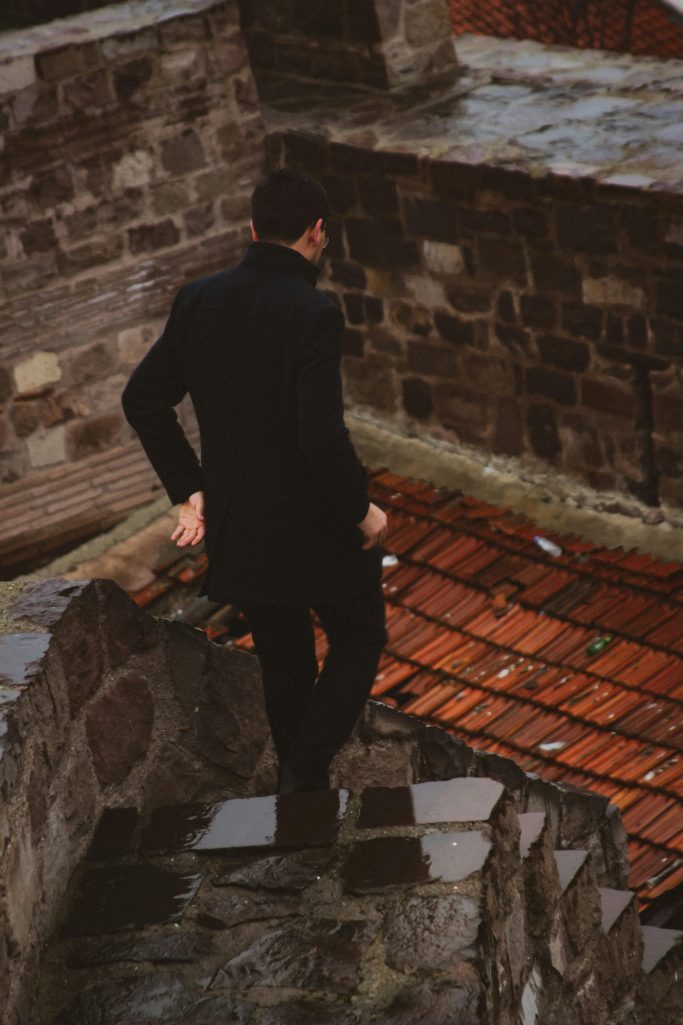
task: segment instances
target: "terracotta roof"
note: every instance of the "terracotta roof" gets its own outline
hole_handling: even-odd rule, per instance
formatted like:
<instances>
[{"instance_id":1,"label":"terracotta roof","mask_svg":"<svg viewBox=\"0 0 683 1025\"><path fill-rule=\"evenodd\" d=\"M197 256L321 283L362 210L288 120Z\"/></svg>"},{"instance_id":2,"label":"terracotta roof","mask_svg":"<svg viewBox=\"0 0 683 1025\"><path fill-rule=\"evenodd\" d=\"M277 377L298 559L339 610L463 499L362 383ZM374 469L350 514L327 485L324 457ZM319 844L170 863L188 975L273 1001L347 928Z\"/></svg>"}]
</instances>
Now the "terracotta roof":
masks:
<instances>
[{"instance_id":1,"label":"terracotta roof","mask_svg":"<svg viewBox=\"0 0 683 1025\"><path fill-rule=\"evenodd\" d=\"M629 836L630 888L637 890L644 904L683 882L683 715L683 563L663 562L640 552L600 547L577 537L544 533L544 537L562 550L560 555L547 554L534 538L540 533L524 516L378 468L370 472L372 499L391 513L386 550L398 558L384 570L389 639L371 696L401 710L439 724L472 745L513 758L524 770L606 794L621 810ZM168 544L156 566L157 577L149 587L130 593L139 605L153 605L155 614L172 614L204 629L211 638L253 651L252 635L233 629L235 610L194 597L207 563L205 554ZM325 635L316 623L317 653L321 662L326 648Z\"/></svg>"},{"instance_id":2,"label":"terracotta roof","mask_svg":"<svg viewBox=\"0 0 683 1025\"><path fill-rule=\"evenodd\" d=\"M683 58L683 22L681 18L681 5L653 0L619 0L608 5L602 0L593 0L581 7L576 5L571 18L556 0L490 0L485 5L478 0L450 0L451 21L455 35L469 33L531 39L544 43L613 50L670 58Z\"/></svg>"}]
</instances>

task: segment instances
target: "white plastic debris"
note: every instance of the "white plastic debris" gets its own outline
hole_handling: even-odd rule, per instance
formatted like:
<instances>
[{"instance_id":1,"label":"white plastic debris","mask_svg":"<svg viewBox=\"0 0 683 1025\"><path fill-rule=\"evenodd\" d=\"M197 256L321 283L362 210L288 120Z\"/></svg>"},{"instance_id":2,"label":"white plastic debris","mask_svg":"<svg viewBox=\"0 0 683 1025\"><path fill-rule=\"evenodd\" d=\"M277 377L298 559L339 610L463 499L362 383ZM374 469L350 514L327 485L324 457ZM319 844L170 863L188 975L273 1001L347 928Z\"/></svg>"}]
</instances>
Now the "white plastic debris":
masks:
<instances>
[{"instance_id":1,"label":"white plastic debris","mask_svg":"<svg viewBox=\"0 0 683 1025\"><path fill-rule=\"evenodd\" d=\"M392 566L398 564L398 559L396 555L390 554L386 554L382 559L382 566Z\"/></svg>"},{"instance_id":2,"label":"white plastic debris","mask_svg":"<svg viewBox=\"0 0 683 1025\"><path fill-rule=\"evenodd\" d=\"M552 751L559 750L566 746L567 742L563 741L555 741L553 742L548 742L542 743L538 745L541 750L549 752Z\"/></svg>"},{"instance_id":3,"label":"white plastic debris","mask_svg":"<svg viewBox=\"0 0 683 1025\"><path fill-rule=\"evenodd\" d=\"M535 535L533 538L534 542L545 552L555 557L560 557L563 553L562 548L550 540L539 535Z\"/></svg>"}]
</instances>

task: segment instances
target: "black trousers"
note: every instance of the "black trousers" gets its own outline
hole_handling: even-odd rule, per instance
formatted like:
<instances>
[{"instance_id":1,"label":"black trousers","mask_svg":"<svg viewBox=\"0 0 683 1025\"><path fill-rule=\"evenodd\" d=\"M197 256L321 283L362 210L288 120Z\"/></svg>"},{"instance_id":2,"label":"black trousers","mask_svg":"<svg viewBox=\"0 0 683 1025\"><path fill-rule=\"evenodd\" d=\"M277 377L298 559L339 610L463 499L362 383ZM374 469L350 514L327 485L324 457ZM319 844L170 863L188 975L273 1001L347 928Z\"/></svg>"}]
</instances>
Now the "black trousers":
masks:
<instances>
[{"instance_id":1,"label":"black trousers","mask_svg":"<svg viewBox=\"0 0 683 1025\"><path fill-rule=\"evenodd\" d=\"M370 590L353 597L312 606L327 636L329 649L320 673L315 652L314 631L310 608L305 606L265 606L241 605L242 610L250 626L262 674L267 714L280 765L287 760L299 777L325 783L328 779L328 767L335 753L351 735L372 687L381 653L388 639L385 617L384 598L380 582Z\"/></svg>"}]
</instances>

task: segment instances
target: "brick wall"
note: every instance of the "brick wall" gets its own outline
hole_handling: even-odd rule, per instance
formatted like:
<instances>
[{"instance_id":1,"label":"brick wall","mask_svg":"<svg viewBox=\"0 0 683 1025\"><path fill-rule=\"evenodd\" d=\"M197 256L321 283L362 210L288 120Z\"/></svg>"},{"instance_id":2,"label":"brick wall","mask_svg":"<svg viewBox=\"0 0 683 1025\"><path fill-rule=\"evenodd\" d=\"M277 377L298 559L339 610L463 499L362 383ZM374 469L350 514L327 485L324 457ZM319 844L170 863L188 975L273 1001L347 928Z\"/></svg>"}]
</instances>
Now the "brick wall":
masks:
<instances>
[{"instance_id":1,"label":"brick wall","mask_svg":"<svg viewBox=\"0 0 683 1025\"><path fill-rule=\"evenodd\" d=\"M348 319L344 373L346 395L354 407L401 429L555 467L599 490L627 492L647 504L683 508L683 204L674 191L651 193L575 179L413 156L404 137L401 152L373 151L287 131L272 137L273 158L311 169L325 181L338 217L326 279L321 282L339 298Z\"/></svg>"},{"instance_id":2,"label":"brick wall","mask_svg":"<svg viewBox=\"0 0 683 1025\"><path fill-rule=\"evenodd\" d=\"M0 547L4 567L17 569L39 552L109 526L136 505L163 492L120 408L120 393L131 370L161 331L175 290L185 281L231 264L243 250L251 190L264 165L264 130L235 2L228 0L189 0L173 4L144 0L133 5L115 6L0 37L0 122L5 140L0 181L0 206L4 223L0 252L0 326L3 342L0 370ZM180 407L180 419L196 442L196 423L187 398Z\"/></svg>"}]
</instances>

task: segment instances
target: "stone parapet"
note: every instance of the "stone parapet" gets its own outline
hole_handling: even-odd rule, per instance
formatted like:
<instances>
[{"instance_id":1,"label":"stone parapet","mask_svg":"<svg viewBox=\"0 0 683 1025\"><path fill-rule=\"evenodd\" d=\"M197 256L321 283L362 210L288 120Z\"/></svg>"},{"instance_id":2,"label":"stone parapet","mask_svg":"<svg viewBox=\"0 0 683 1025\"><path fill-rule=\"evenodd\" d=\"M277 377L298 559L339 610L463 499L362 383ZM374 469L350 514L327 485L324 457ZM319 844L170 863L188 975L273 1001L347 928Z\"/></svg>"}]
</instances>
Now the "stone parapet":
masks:
<instances>
[{"instance_id":1,"label":"stone parapet","mask_svg":"<svg viewBox=\"0 0 683 1025\"><path fill-rule=\"evenodd\" d=\"M56 545L79 523L81 536L122 516L114 495L102 490L100 521L69 520L69 473L53 486L47 504L35 502L46 472L82 467L103 452L112 456L112 482L125 465L115 463L115 454L140 445L121 411L120 396L130 371L162 331L174 293L186 281L220 269L240 259L246 242L250 194L264 162L264 129L236 5L232 0L189 0L173 4L138 0L1 36L0 45L0 126L4 141L0 195L4 224L0 261L3 350L0 377L0 510L15 497L2 486L18 485L28 498L26 517L14 526L15 536L50 521ZM126 494L137 505L151 498L152 474L143 472ZM181 411L187 428L197 428L190 402ZM61 523L52 516L60 499L65 504Z\"/></svg>"},{"instance_id":2,"label":"stone parapet","mask_svg":"<svg viewBox=\"0 0 683 1025\"><path fill-rule=\"evenodd\" d=\"M581 54L506 40L459 41L462 75L452 88L426 89L409 101L321 90L319 102L300 112L293 94L268 111L271 160L305 168L325 181L336 215L325 278L320 282L341 305L347 317L344 363L345 392L354 412L441 444L471 446L532 475L549 466L614 498L614 510L681 521L683 502L683 445L681 438L683 332L681 220L683 184L671 116L683 114L681 62ZM645 93L644 80L658 71L657 88ZM650 142L654 123L659 144Z\"/></svg>"},{"instance_id":3,"label":"stone parapet","mask_svg":"<svg viewBox=\"0 0 683 1025\"><path fill-rule=\"evenodd\" d=\"M264 0L239 0L253 69L257 77L261 94L266 100L281 95L283 83L297 81L305 88L305 81L333 81L365 88L392 89L423 84L431 79L451 75L458 67L447 6L439 0L319 0L314 4L302 4L294 0L281 0L276 5Z\"/></svg>"},{"instance_id":4,"label":"stone parapet","mask_svg":"<svg viewBox=\"0 0 683 1025\"><path fill-rule=\"evenodd\" d=\"M516 1022L520 1007L537 1007L545 1024L629 1025L628 1000L638 1003L638 1025L663 1022L657 1006L681 1010L673 980L678 958L677 932L655 929L641 937L631 896L625 889L624 837L617 810L599 796L524 774L512 761L469 747L445 731L372 701L332 763L330 793L286 796L319 803L273 830L276 759L268 729L257 658L210 641L200 629L146 614L110 579L68 581L58 577L1 586L0 675L3 699L0 732L0 820L3 825L0 871L0 995L7 1025L28 1025L41 958L58 921L71 968L112 961L216 958L211 991L217 1023L225 1009L225 990L248 1001L263 989L300 987L298 969L275 969L272 958L291 933L248 937L222 957L210 937L231 924L299 913L295 907L250 909L243 886L282 888L283 852L310 849L312 862L294 869L302 889L317 876L297 963L321 942L337 916L384 922L384 944L370 948L356 1007L367 1014L391 1006L396 1013L422 999L415 986L455 984L471 1022ZM63 1002L72 991L53 947L40 1000ZM59 1021L85 1025L99 989L87 987ZM105 933L152 928L134 944L98 937ZM582 1017L561 1017L577 989ZM190 931L172 939L162 925L176 922ZM317 856L337 844L329 873ZM344 799L332 815L322 806L337 793ZM222 871L202 888L206 864ZM329 992L329 985L309 983L302 990ZM67 908L81 908L71 926Z\"/></svg>"}]
</instances>

